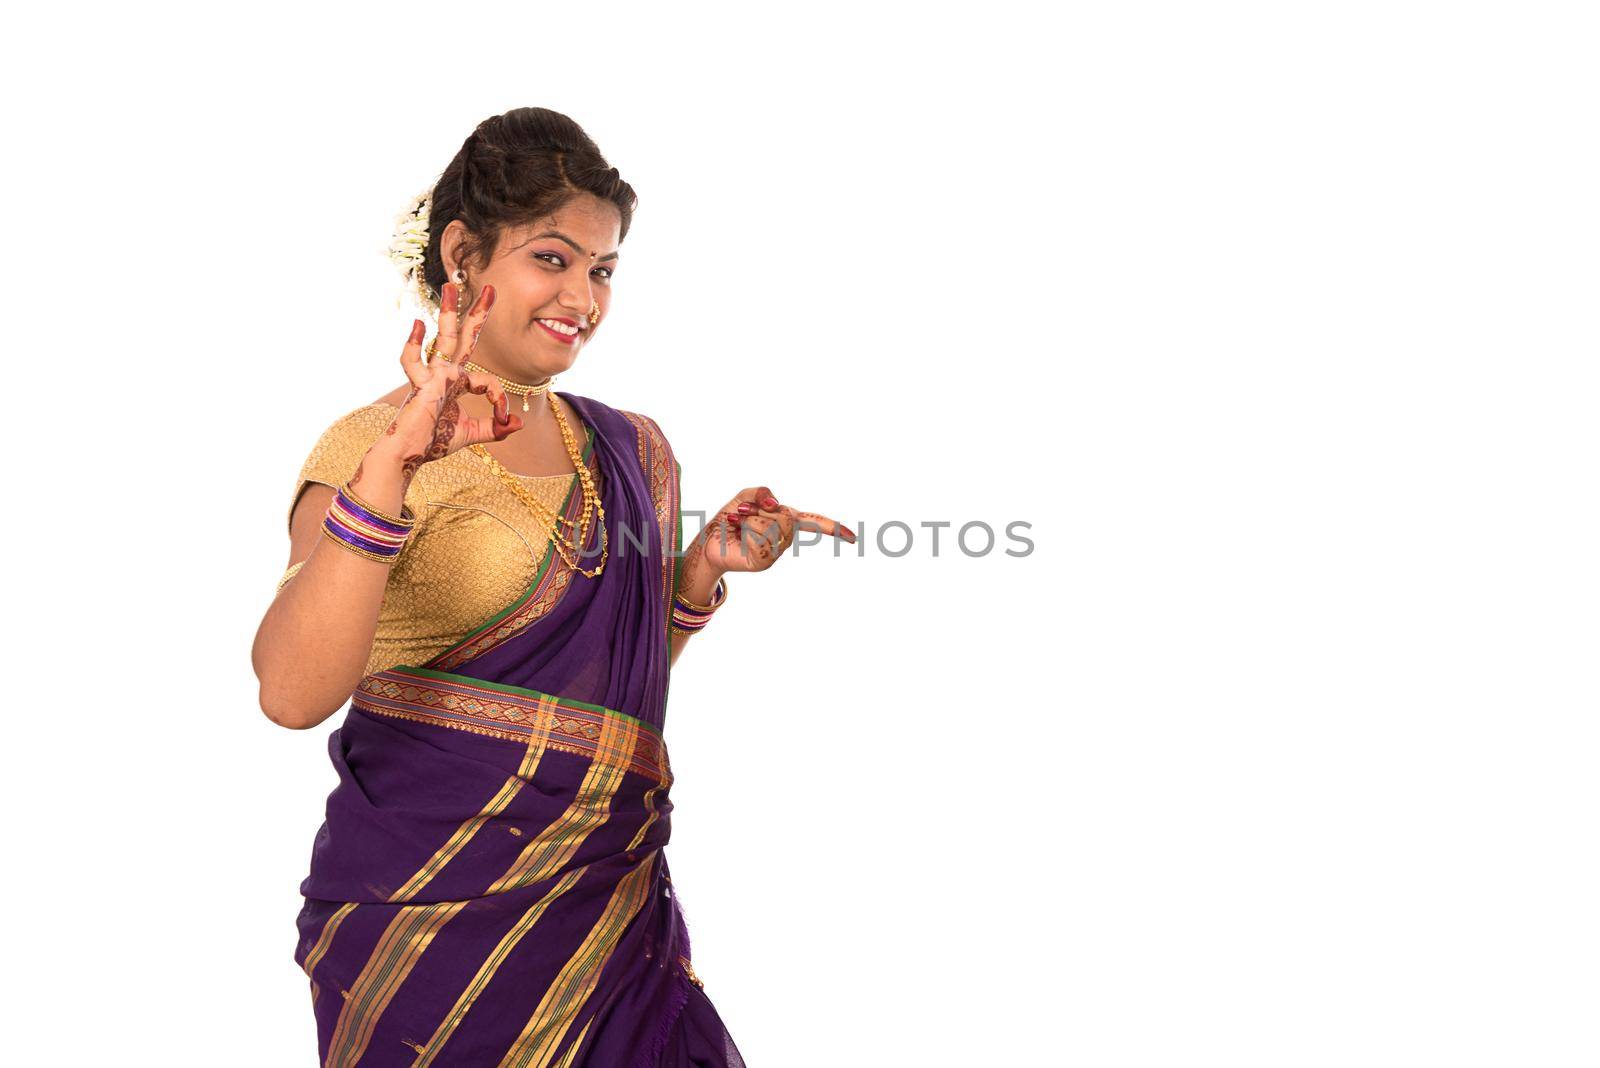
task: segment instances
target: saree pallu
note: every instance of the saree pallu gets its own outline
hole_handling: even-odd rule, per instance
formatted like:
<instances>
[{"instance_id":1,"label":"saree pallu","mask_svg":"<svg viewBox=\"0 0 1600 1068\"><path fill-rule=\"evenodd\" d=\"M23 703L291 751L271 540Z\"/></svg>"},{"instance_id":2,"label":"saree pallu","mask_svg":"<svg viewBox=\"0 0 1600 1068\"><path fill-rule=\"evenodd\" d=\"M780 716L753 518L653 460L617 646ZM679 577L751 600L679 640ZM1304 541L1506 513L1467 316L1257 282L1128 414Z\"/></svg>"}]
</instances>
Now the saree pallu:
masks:
<instances>
[{"instance_id":1,"label":"saree pallu","mask_svg":"<svg viewBox=\"0 0 1600 1068\"><path fill-rule=\"evenodd\" d=\"M599 578L579 576L550 546L536 578L520 599L424 665L391 668L363 678L328 748L339 778L313 849L295 958L309 978L324 1068L404 1066L654 1068L742 1068L744 1063L692 967L688 934L663 849L670 836L672 774L662 731L668 685L670 605L681 543L677 462L653 420L563 393L594 433L588 463L604 507L611 543ZM563 513L576 522L582 499L575 483ZM598 562L598 532L591 529L583 567Z\"/></svg>"}]
</instances>

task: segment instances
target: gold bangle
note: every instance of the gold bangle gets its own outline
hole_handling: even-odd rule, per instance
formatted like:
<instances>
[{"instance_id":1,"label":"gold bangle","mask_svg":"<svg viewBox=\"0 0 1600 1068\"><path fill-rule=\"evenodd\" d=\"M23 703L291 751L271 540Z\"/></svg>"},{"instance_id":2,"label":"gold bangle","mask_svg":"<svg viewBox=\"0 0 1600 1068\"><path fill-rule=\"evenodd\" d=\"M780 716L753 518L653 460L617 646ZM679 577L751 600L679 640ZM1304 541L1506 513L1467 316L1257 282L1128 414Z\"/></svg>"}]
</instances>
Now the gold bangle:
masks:
<instances>
[{"instance_id":1,"label":"gold bangle","mask_svg":"<svg viewBox=\"0 0 1600 1068\"><path fill-rule=\"evenodd\" d=\"M680 594L676 595L678 601L685 607L693 611L704 614L712 613L727 600L727 588L723 576L719 576L712 592L712 604L708 606L702 606L694 603ZM716 595L721 591L721 596Z\"/></svg>"},{"instance_id":2,"label":"gold bangle","mask_svg":"<svg viewBox=\"0 0 1600 1068\"><path fill-rule=\"evenodd\" d=\"M322 533L329 541L354 554L385 564L393 564L399 555L380 555L351 544L340 538L325 525L320 528Z\"/></svg>"},{"instance_id":3,"label":"gold bangle","mask_svg":"<svg viewBox=\"0 0 1600 1068\"><path fill-rule=\"evenodd\" d=\"M289 581L298 574L300 570L304 565L306 561L302 560L295 563L289 567L277 585L276 592L280 592Z\"/></svg>"},{"instance_id":4,"label":"gold bangle","mask_svg":"<svg viewBox=\"0 0 1600 1068\"><path fill-rule=\"evenodd\" d=\"M342 492L356 504L382 519L399 525L414 526L416 522L416 518L402 499L401 515L397 517L375 507L354 492L347 480L341 487Z\"/></svg>"}]
</instances>

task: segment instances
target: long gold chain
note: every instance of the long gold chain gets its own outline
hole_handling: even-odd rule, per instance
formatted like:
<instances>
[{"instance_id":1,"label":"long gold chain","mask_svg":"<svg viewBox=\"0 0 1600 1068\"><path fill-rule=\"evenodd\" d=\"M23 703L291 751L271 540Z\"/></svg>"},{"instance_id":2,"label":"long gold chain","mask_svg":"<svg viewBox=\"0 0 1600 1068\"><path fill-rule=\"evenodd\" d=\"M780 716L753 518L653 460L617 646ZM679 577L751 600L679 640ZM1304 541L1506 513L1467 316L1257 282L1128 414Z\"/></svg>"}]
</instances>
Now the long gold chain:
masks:
<instances>
[{"instance_id":1,"label":"long gold chain","mask_svg":"<svg viewBox=\"0 0 1600 1068\"><path fill-rule=\"evenodd\" d=\"M480 443L469 448L486 461L497 474L534 515L550 525L552 541L558 553L568 565L586 577L595 578L603 572L608 553L608 535L604 520L604 511L591 474L576 443L575 438L556 401L554 393L545 393L559 426L565 446L582 486L583 507L576 528L576 542L560 532L563 523L571 531L575 525L532 495L515 474L511 473ZM600 562L592 571L582 569L577 559L586 543L591 514L597 514L602 550Z\"/></svg>"}]
</instances>

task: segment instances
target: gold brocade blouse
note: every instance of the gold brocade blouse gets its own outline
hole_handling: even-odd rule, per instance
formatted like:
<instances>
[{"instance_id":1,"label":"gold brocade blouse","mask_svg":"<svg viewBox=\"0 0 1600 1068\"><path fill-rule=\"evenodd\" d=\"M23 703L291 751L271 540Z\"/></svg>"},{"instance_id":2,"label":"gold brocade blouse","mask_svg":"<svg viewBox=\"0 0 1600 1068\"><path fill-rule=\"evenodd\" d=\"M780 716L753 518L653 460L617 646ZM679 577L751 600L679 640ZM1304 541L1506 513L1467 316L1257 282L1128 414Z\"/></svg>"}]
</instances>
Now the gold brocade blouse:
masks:
<instances>
[{"instance_id":1,"label":"gold brocade blouse","mask_svg":"<svg viewBox=\"0 0 1600 1068\"><path fill-rule=\"evenodd\" d=\"M532 583L550 545L550 526L538 518L478 455L463 449L419 467L403 499L417 519L412 535L390 568L367 670L369 674L399 665L422 665L516 601ZM301 468L290 503L289 518L307 483L316 482L337 488L348 479L399 409L379 402L359 408L336 420L321 436ZM560 512L569 492L579 492L575 474L515 477L554 512ZM278 589L298 574L304 560L287 569ZM590 440L594 431L584 424Z\"/></svg>"}]
</instances>

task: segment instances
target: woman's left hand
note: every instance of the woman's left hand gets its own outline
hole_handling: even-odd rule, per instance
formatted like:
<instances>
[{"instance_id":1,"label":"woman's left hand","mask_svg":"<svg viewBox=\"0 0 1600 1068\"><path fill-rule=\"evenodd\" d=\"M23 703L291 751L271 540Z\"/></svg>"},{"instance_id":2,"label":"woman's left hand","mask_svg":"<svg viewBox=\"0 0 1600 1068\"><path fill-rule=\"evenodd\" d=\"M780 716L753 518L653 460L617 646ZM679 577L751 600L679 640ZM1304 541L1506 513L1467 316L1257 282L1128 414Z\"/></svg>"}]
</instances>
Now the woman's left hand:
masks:
<instances>
[{"instance_id":1,"label":"woman's left hand","mask_svg":"<svg viewBox=\"0 0 1600 1068\"><path fill-rule=\"evenodd\" d=\"M796 510L779 502L767 486L742 489L703 530L701 551L707 563L719 571L752 572L766 570L791 546L798 529L813 530L827 536L838 536L853 544L857 536L843 524L821 514Z\"/></svg>"}]
</instances>

